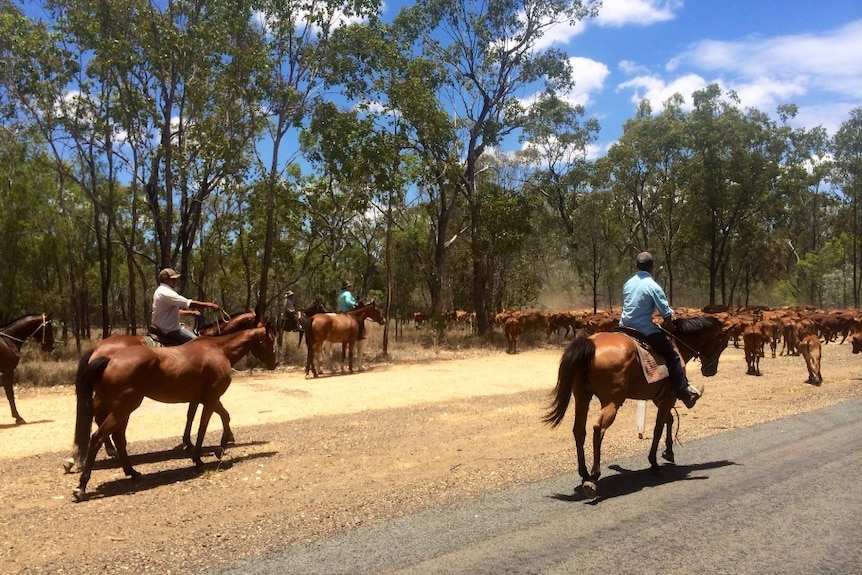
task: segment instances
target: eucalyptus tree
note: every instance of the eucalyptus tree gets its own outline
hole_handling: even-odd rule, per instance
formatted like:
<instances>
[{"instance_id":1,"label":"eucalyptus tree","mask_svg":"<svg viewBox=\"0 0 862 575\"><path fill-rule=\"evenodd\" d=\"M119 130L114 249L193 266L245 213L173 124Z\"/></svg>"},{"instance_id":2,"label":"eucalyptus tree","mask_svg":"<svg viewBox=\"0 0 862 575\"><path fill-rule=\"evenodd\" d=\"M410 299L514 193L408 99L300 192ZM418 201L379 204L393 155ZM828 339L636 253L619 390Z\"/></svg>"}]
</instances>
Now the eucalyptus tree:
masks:
<instances>
[{"instance_id":1,"label":"eucalyptus tree","mask_svg":"<svg viewBox=\"0 0 862 575\"><path fill-rule=\"evenodd\" d=\"M501 0L481 1L430 0L405 8L405 19L413 22L417 47L427 58L445 68L447 84L438 92L460 133L462 163L459 188L466 200L469 214L472 257L472 296L479 335L492 329L487 291L489 272L481 253L482 221L482 196L477 191L477 178L481 156L524 125L524 110L520 100L524 91L541 82L551 89L564 90L571 86L571 71L566 54L554 48L543 49L539 42L548 30L560 24L573 24L596 13L600 3L580 0L538 0L519 2Z\"/></svg>"},{"instance_id":2,"label":"eucalyptus tree","mask_svg":"<svg viewBox=\"0 0 862 575\"><path fill-rule=\"evenodd\" d=\"M64 190L74 186L94 197L97 185L101 190L101 166L97 164L94 151L97 146L95 131L82 129L89 141L82 137L80 146L75 146L76 140L68 135L66 128L77 128L88 123L69 120L68 110L84 99L69 97L67 86L80 77L81 69L73 48L66 47L63 32L52 28L50 24L29 18L12 4L5 1L0 8L0 39L0 81L2 85L2 111L9 130L16 133L39 133L39 142L47 146L57 175L51 187L60 189L57 215L66 217L51 228L65 227L70 232L68 224L75 219L66 210ZM70 318L76 327L87 325L89 302L85 300L89 290L85 280L93 263L103 261L105 241L100 237L102 254L89 253L89 245L70 246L68 252L70 256L68 282L71 307L76 313ZM96 228L102 226L103 212L94 206L86 226ZM101 300L104 329L109 324L107 293L103 288ZM107 284L103 272L101 278L103 287ZM47 158L41 154L33 154L43 160ZM42 193L47 194L51 191L43 188Z\"/></svg>"},{"instance_id":3,"label":"eucalyptus tree","mask_svg":"<svg viewBox=\"0 0 862 575\"><path fill-rule=\"evenodd\" d=\"M733 274L732 257L734 248L748 240L740 232L744 223L754 221L761 217L766 209L778 201L775 191L785 144L777 135L774 122L755 108L744 113L738 107L738 98L731 92L722 97L722 90L715 84L693 94L694 107L686 122L692 147L688 186L692 203L698 208L691 211L690 225L695 232L692 238L690 256L705 266L709 279L709 304L727 303Z\"/></svg>"},{"instance_id":4,"label":"eucalyptus tree","mask_svg":"<svg viewBox=\"0 0 862 575\"><path fill-rule=\"evenodd\" d=\"M521 139L526 145L518 155L528 166L529 175L526 186L541 197L568 239L569 260L573 262L577 254L580 232L575 223L575 213L578 208L580 195L589 192L591 168L587 155L588 146L596 140L600 128L596 118L583 119L586 110L580 105L572 105L551 92L539 96L527 113Z\"/></svg>"},{"instance_id":5,"label":"eucalyptus tree","mask_svg":"<svg viewBox=\"0 0 862 575\"><path fill-rule=\"evenodd\" d=\"M254 121L256 67L261 59L249 27L250 11L234 2L178 0L161 5L143 1L50 0L44 3L52 20L46 27L54 31L43 51L58 55L40 68L42 97L18 100L37 103L27 109L54 151L57 167L67 180L85 189L96 209L97 236L103 247L100 255L103 309L107 289L112 284L109 266L113 233L125 248L131 295L134 301L134 267L144 287L152 280L157 267L172 265L187 273L194 244L205 222L204 205L211 194L218 191L226 175L242 171L259 124ZM149 213L148 230L139 229L138 201ZM124 193L128 210L124 221L118 210ZM203 270L199 270L199 290L204 290ZM37 93L37 82L30 81L30 95ZM142 243L148 235L153 242Z\"/></svg>"},{"instance_id":6,"label":"eucalyptus tree","mask_svg":"<svg viewBox=\"0 0 862 575\"><path fill-rule=\"evenodd\" d=\"M609 178L608 185L622 201L619 216L624 224L629 248L625 256L629 262L636 253L644 250L656 252L660 259L670 301L674 301L676 267L676 260L681 254L691 203L685 189L687 184L684 173L691 153L685 127L686 116L681 109L682 95L676 94L665 102L661 113L654 115L648 100L640 103L635 117L625 123L622 136L609 150L607 156L601 161Z\"/></svg>"},{"instance_id":7,"label":"eucalyptus tree","mask_svg":"<svg viewBox=\"0 0 862 575\"><path fill-rule=\"evenodd\" d=\"M300 218L280 218L280 211L299 211L303 203L298 161L301 151L297 139L288 138L305 123L311 110L324 101L325 63L331 51L331 37L336 30L353 22L376 17L380 8L380 0L253 0L258 32L266 46L264 60L267 70L262 112L267 120L267 146L259 147L256 162L260 178L265 182L264 193L265 236L261 260L259 288L263 305L267 303L274 253L283 254L304 245L305 253L290 269L281 269L280 285L291 285L315 265L315 240Z\"/></svg>"},{"instance_id":8,"label":"eucalyptus tree","mask_svg":"<svg viewBox=\"0 0 862 575\"><path fill-rule=\"evenodd\" d=\"M850 117L842 123L834 137L835 172L834 176L843 193L850 215L846 233L850 236L853 289L853 307L859 307L862 282L860 260L860 238L862 238L862 106L851 110Z\"/></svg>"},{"instance_id":9,"label":"eucalyptus tree","mask_svg":"<svg viewBox=\"0 0 862 575\"><path fill-rule=\"evenodd\" d=\"M779 116L782 122L779 130L787 142L786 154L777 184L781 200L775 219L776 241L782 246L781 266L775 278L784 283L795 301L815 303L821 301L822 270L815 271L810 264L817 260L831 260L830 239L841 234L836 227L837 209L839 205L837 190L830 182L832 167L831 141L822 125L812 128L791 128L786 122L797 114L796 105L789 104L779 107Z\"/></svg>"},{"instance_id":10,"label":"eucalyptus tree","mask_svg":"<svg viewBox=\"0 0 862 575\"><path fill-rule=\"evenodd\" d=\"M403 206L398 210L392 210L407 201L407 195L427 213L429 225L427 241L409 244L414 270L423 273L429 294L431 315L440 315L443 310L443 287L448 281L447 254L460 233L458 184L460 180L459 149L456 130L438 95L446 79L446 68L417 52L415 43L416 23L411 13L402 11L391 24L373 23L343 28L333 37L337 43L328 62L330 82L342 88L345 95L366 117L373 118L381 139L389 142L390 159L374 168L379 184L372 187L383 201L387 218L395 225L406 213ZM391 261L391 251L387 251L387 261Z\"/></svg>"}]
</instances>

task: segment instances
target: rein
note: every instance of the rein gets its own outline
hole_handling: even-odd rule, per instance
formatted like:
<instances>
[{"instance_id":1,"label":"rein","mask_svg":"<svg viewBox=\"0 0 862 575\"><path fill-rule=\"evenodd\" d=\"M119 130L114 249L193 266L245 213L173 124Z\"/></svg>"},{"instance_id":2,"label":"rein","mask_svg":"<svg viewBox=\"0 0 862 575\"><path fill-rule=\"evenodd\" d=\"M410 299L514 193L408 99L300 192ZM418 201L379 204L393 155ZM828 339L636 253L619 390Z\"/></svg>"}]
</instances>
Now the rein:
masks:
<instances>
[{"instance_id":1,"label":"rein","mask_svg":"<svg viewBox=\"0 0 862 575\"><path fill-rule=\"evenodd\" d=\"M688 349L693 354L691 359L700 359L702 362L701 356L701 352L695 349L674 334L662 327L658 326L660 330L670 337L680 345ZM714 361L709 364L704 364L704 368L718 363L718 357Z\"/></svg>"}]
</instances>

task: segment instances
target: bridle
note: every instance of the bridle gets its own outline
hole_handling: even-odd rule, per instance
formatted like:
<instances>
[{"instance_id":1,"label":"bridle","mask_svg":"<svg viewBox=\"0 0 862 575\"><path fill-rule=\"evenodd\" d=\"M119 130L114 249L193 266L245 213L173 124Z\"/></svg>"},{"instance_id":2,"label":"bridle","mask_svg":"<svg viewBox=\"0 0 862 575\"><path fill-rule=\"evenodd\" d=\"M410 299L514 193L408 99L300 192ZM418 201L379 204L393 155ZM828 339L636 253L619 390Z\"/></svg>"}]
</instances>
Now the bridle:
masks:
<instances>
[{"instance_id":1,"label":"bridle","mask_svg":"<svg viewBox=\"0 0 862 575\"><path fill-rule=\"evenodd\" d=\"M22 344L28 339L34 336L41 329L43 329L40 345L44 346L46 344L47 330L45 328L50 322L47 317L47 314L43 313L41 316L42 320L40 325L28 336L22 339L15 337L0 330L0 335L4 336L20 344Z\"/></svg>"},{"instance_id":2,"label":"bridle","mask_svg":"<svg viewBox=\"0 0 862 575\"><path fill-rule=\"evenodd\" d=\"M679 345L689 350L692 354L691 359L698 359L703 363L700 350L695 349L671 332L660 326L658 326L660 330L675 341ZM707 368L718 363L720 354L715 359L708 364L703 364L703 368Z\"/></svg>"}]
</instances>

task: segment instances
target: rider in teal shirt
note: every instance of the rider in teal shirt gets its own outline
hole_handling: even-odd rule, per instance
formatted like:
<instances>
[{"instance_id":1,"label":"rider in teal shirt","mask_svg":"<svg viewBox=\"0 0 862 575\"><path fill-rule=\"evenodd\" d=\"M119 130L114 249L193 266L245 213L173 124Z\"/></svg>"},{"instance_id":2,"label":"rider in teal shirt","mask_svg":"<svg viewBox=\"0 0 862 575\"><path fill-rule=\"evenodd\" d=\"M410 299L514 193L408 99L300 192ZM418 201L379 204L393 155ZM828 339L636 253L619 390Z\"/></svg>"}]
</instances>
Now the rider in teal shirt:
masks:
<instances>
[{"instance_id":1,"label":"rider in teal shirt","mask_svg":"<svg viewBox=\"0 0 862 575\"><path fill-rule=\"evenodd\" d=\"M350 290L352 288L352 284L348 281L344 281L340 292L337 298L337 311L340 313L352 310L355 308L356 304L354 297Z\"/></svg>"},{"instance_id":2,"label":"rider in teal shirt","mask_svg":"<svg viewBox=\"0 0 862 575\"><path fill-rule=\"evenodd\" d=\"M669 305L664 291L652 277L654 262L652 255L648 252L641 252L636 258L637 273L623 285L623 308L620 319L620 326L634 329L644 334L650 345L665 358L672 384L677 396L688 408L692 408L703 393L689 384L685 374L682 361L677 351L666 336L664 331L652 321L653 311L657 310L667 326L672 325L673 311Z\"/></svg>"}]
</instances>

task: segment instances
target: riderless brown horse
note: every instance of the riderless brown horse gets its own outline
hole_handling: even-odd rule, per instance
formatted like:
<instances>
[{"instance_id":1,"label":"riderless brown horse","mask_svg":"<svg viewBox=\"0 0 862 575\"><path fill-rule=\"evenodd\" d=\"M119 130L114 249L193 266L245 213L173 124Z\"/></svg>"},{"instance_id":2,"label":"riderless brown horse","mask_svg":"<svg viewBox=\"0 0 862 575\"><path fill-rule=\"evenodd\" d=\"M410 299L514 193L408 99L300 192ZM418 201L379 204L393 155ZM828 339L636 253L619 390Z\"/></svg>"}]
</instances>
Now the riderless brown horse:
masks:
<instances>
[{"instance_id":1,"label":"riderless brown horse","mask_svg":"<svg viewBox=\"0 0 862 575\"><path fill-rule=\"evenodd\" d=\"M201 452L209 420L213 412L219 413L225 423L220 448L225 449L230 433L229 416L220 399L230 385L233 366L250 351L271 370L276 366L274 338L268 327L257 327L226 335L198 338L177 347L131 347L111 357L100 357L88 363L76 385L77 400L76 443L85 445L95 413L101 409L106 415L90 439L79 483L73 494L77 501L83 500L96 455L105 440L113 434L122 468L128 477L137 478L141 474L132 468L128 456L125 433L131 413L140 406L145 396L163 403L199 402L204 406L192 459L199 470L203 465Z\"/></svg>"},{"instance_id":2,"label":"riderless brown horse","mask_svg":"<svg viewBox=\"0 0 862 575\"><path fill-rule=\"evenodd\" d=\"M26 423L17 410L14 394L14 372L19 363L22 345L29 337L39 342L43 351L52 351L54 344L53 325L48 314L33 314L21 317L0 328L0 378L11 409L11 414L17 425Z\"/></svg>"},{"instance_id":3,"label":"riderless brown horse","mask_svg":"<svg viewBox=\"0 0 862 575\"><path fill-rule=\"evenodd\" d=\"M575 397L575 416L573 432L577 450L578 470L582 480L582 488L585 495L591 499L597 495L597 484L601 471L601 445L605 432L613 422L620 407L626 399L650 399L658 406L652 443L648 458L654 473L660 472L656 455L663 427L666 423L670 434L671 411L677 399L668 378L653 384L647 383L640 364L634 340L622 333L600 332L589 336L580 336L571 341L562 355L553 401L543 421L555 427L563 420L571 398ZM719 319L711 316L674 319L673 340L684 363L695 357L700 357L702 375L709 377L716 374L720 355L727 345L728 338ZM586 465L584 446L589 405L594 395L601 402L601 411L593 428L593 464L589 472ZM669 437L667 443L669 451L664 457L673 461L672 442Z\"/></svg>"},{"instance_id":4,"label":"riderless brown horse","mask_svg":"<svg viewBox=\"0 0 862 575\"><path fill-rule=\"evenodd\" d=\"M114 335L101 340L90 350L84 353L79 363L76 377L76 381L80 380L87 365L99 357L112 357L118 353L122 353L130 347L148 347L148 341L144 336L128 335ZM207 337L220 334L232 333L258 326L264 326L257 309L231 314L228 318L202 328L197 332L202 336ZM80 469L83 465L86 452L86 443L80 444L76 440L73 446L71 457L62 463L67 473L71 472L74 467ZM188 448L192 448L190 435L194 417L198 406L198 402L191 402L188 409L187 418L182 440L183 445ZM104 444L107 452L112 456L117 455L111 437L107 437ZM97 425L103 421L106 414L96 410L95 419ZM228 442L234 442L232 436ZM80 435L76 431L75 438ZM87 429L86 436L90 435Z\"/></svg>"},{"instance_id":5,"label":"riderless brown horse","mask_svg":"<svg viewBox=\"0 0 862 575\"><path fill-rule=\"evenodd\" d=\"M347 344L349 352L349 371L353 373L354 346L360 332L360 327L367 317L380 324L385 322L381 310L374 301L373 301L349 311L336 314L329 313L313 315L309 327L306 331L307 359L305 376L311 371L314 377L318 377L318 370L315 365L315 359L320 352L325 341Z\"/></svg>"}]
</instances>

